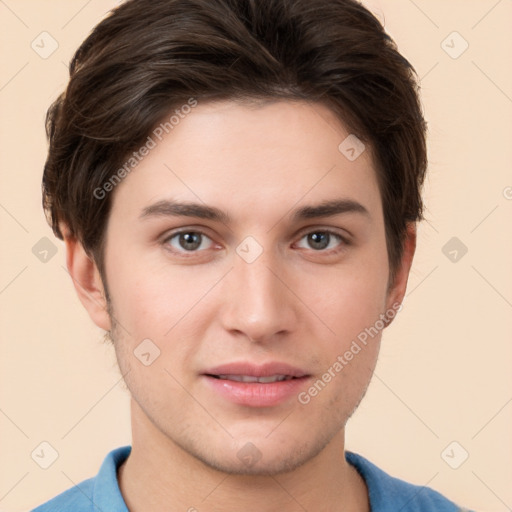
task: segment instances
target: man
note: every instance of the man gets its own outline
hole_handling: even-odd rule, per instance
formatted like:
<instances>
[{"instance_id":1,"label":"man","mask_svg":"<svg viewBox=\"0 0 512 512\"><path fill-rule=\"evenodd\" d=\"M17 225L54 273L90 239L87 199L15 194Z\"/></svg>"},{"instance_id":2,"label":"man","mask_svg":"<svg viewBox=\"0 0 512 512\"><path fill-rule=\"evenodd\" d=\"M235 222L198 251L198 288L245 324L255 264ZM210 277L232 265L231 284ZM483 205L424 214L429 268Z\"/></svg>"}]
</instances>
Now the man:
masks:
<instances>
[{"instance_id":1,"label":"man","mask_svg":"<svg viewBox=\"0 0 512 512\"><path fill-rule=\"evenodd\" d=\"M393 479L360 455L345 451L344 427L366 392L376 363L382 332L401 308L416 244L416 222L422 218L421 188L426 170L425 128L412 69L375 18L354 0L131 0L120 6L95 28L73 57L69 86L48 112L47 124L50 146L43 179L44 206L55 234L66 242L68 268L80 299L94 322L111 338L122 374L131 394L133 446L118 448L108 455L97 475L34 510L173 511L455 511L461 509L435 491Z\"/></svg>"}]
</instances>

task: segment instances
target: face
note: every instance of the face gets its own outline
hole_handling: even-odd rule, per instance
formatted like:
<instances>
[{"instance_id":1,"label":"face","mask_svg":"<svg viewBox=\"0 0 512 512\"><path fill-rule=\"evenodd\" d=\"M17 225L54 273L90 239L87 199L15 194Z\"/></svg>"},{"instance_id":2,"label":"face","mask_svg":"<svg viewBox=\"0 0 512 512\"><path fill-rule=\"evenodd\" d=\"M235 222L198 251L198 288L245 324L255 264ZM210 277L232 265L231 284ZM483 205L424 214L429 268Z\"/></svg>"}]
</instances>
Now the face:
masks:
<instances>
[{"instance_id":1,"label":"face","mask_svg":"<svg viewBox=\"0 0 512 512\"><path fill-rule=\"evenodd\" d=\"M142 420L162 438L210 466L232 473L270 474L292 469L310 460L343 433L345 423L364 395L376 362L385 311L396 310L395 298L388 290L389 271L382 206L374 167L368 149L352 162L338 148L349 134L328 108L318 104L284 101L253 107L232 102L201 103L160 139L133 171L116 187L106 234L105 269L111 303L112 334L119 365Z\"/></svg>"}]
</instances>

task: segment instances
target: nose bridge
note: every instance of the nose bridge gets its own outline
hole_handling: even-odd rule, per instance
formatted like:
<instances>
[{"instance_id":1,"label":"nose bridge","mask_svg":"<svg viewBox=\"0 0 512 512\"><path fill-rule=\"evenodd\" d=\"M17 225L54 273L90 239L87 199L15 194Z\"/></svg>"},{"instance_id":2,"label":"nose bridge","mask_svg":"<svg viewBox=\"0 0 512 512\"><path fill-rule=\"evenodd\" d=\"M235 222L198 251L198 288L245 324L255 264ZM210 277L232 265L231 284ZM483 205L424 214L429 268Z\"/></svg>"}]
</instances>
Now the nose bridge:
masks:
<instances>
[{"instance_id":1,"label":"nose bridge","mask_svg":"<svg viewBox=\"0 0 512 512\"><path fill-rule=\"evenodd\" d=\"M278 333L291 330L296 320L294 309L293 298L281 280L286 281L285 276L279 277L282 273L283 266L278 263L277 258L272 250L258 250L259 256L255 252L257 248L244 246L243 241L234 256L233 269L227 277L225 285L225 294L224 327L229 330L242 332L253 341L266 339Z\"/></svg>"}]
</instances>

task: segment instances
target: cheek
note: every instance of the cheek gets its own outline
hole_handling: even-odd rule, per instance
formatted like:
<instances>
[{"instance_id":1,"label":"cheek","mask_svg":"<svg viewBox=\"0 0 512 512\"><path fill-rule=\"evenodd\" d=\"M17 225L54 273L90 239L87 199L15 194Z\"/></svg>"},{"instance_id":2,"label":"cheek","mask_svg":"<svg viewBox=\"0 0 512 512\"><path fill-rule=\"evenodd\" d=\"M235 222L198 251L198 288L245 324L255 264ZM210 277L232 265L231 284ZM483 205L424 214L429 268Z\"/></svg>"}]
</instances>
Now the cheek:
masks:
<instances>
[{"instance_id":1,"label":"cheek","mask_svg":"<svg viewBox=\"0 0 512 512\"><path fill-rule=\"evenodd\" d=\"M309 299L321 319L335 333L326 337L317 335L317 348L323 371L314 389L310 389L313 395L321 390L323 397L318 400L317 405L328 402L341 415L353 411L364 394L370 380L377 361L383 327L381 316L385 311L388 272L382 252L375 251L375 255L360 259L356 264L339 267L336 273L331 273L321 280L323 292L320 294L319 279L308 278L309 287L315 291Z\"/></svg>"},{"instance_id":2,"label":"cheek","mask_svg":"<svg viewBox=\"0 0 512 512\"><path fill-rule=\"evenodd\" d=\"M321 366L321 371L313 385L306 393L312 397L318 395L316 403L319 408L326 407L345 422L364 395L376 364L379 351L383 325L380 316L383 311L384 293L374 287L351 286L348 280L344 288L329 296L325 296L321 309L324 320L336 335L325 337L317 336L317 349Z\"/></svg>"},{"instance_id":3,"label":"cheek","mask_svg":"<svg viewBox=\"0 0 512 512\"><path fill-rule=\"evenodd\" d=\"M361 331L375 324L380 314L384 313L388 278L387 266L381 264L378 259L374 257L373 261L368 259L357 265L349 265L340 267L337 272L330 272L320 279L308 278L308 284L303 288L312 290L309 296L308 301L325 324L329 326L340 343L345 344L348 340L355 339Z\"/></svg>"},{"instance_id":4,"label":"cheek","mask_svg":"<svg viewBox=\"0 0 512 512\"><path fill-rule=\"evenodd\" d=\"M133 254L132 258L113 250L109 255L109 286L116 320L122 323L128 331L137 337L155 337L163 340L176 325L192 311L211 286L210 280L199 277L191 271L192 267L174 267L165 262L144 261L144 254Z\"/></svg>"}]
</instances>

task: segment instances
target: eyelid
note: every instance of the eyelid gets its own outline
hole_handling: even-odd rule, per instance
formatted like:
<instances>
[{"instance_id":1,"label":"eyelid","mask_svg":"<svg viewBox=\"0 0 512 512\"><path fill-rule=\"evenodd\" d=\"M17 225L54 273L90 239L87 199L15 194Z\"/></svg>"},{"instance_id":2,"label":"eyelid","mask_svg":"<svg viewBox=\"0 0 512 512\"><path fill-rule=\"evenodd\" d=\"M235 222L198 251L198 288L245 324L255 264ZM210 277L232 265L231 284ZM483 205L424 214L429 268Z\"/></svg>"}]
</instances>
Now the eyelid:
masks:
<instances>
[{"instance_id":1,"label":"eyelid","mask_svg":"<svg viewBox=\"0 0 512 512\"><path fill-rule=\"evenodd\" d=\"M325 226L319 225L317 226L309 226L300 230L296 236L300 238L308 234L313 233L321 232L322 233L328 233L339 237L347 244L351 243L352 239L352 235L348 232L344 230L330 226Z\"/></svg>"}]
</instances>

